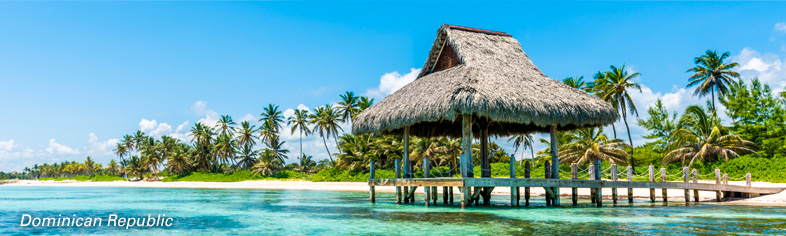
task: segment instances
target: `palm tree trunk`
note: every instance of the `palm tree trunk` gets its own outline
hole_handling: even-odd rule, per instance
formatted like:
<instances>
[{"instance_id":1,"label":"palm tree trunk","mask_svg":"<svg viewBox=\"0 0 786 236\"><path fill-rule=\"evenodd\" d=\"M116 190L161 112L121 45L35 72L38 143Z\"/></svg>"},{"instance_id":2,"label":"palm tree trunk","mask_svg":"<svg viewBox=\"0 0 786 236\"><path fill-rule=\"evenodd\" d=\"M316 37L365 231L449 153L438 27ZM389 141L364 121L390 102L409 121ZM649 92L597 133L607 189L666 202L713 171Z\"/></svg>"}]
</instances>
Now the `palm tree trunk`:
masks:
<instances>
[{"instance_id":1,"label":"palm tree trunk","mask_svg":"<svg viewBox=\"0 0 786 236\"><path fill-rule=\"evenodd\" d=\"M712 99L712 110L714 114L716 110L715 100L714 89L711 89Z\"/></svg>"},{"instance_id":2,"label":"palm tree trunk","mask_svg":"<svg viewBox=\"0 0 786 236\"><path fill-rule=\"evenodd\" d=\"M632 136L631 136L629 127L627 122L625 113L623 113L623 120L627 130L627 133L629 137L629 142L631 147L630 160L630 165L631 165L634 170L636 166L635 164L635 160L633 156L634 147L632 141Z\"/></svg>"},{"instance_id":3,"label":"palm tree trunk","mask_svg":"<svg viewBox=\"0 0 786 236\"><path fill-rule=\"evenodd\" d=\"M612 122L613 136L614 137L612 138L617 139L616 130L615 126Z\"/></svg>"},{"instance_id":4,"label":"palm tree trunk","mask_svg":"<svg viewBox=\"0 0 786 236\"><path fill-rule=\"evenodd\" d=\"M303 155L302 140L302 130L301 129L299 133L300 133L299 141L300 143L300 157L304 156Z\"/></svg>"},{"instance_id":5,"label":"palm tree trunk","mask_svg":"<svg viewBox=\"0 0 786 236\"><path fill-rule=\"evenodd\" d=\"M326 140L324 136L322 136L324 145L325 145L326 151L328 152L328 156L330 160L333 165L334 166L335 166L335 162L334 162L330 153L328 147L326 143Z\"/></svg>"}]
</instances>

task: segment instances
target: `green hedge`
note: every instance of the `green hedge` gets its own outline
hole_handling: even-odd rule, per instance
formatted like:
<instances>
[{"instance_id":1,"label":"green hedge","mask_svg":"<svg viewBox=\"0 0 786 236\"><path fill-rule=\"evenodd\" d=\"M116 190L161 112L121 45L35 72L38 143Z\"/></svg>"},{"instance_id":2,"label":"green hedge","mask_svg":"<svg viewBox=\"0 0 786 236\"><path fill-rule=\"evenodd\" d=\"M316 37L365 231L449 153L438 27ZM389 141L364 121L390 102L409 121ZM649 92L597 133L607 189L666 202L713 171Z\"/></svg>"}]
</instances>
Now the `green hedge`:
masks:
<instances>
[{"instance_id":1,"label":"green hedge","mask_svg":"<svg viewBox=\"0 0 786 236\"><path fill-rule=\"evenodd\" d=\"M308 178L306 174L296 172L287 170L278 172L272 176L255 175L254 173L248 170L243 170L228 174L216 173L194 172L183 175L173 175L162 180L162 182L174 182L178 181L201 182L236 182L252 180L279 179L303 179Z\"/></svg>"},{"instance_id":2,"label":"green hedge","mask_svg":"<svg viewBox=\"0 0 786 236\"><path fill-rule=\"evenodd\" d=\"M315 174L311 177L311 181L316 182L367 182L371 174L367 172L353 171L342 169L332 168L330 169L325 169ZM380 179L391 179L395 177L395 172L392 170L375 170L375 178Z\"/></svg>"}]
</instances>

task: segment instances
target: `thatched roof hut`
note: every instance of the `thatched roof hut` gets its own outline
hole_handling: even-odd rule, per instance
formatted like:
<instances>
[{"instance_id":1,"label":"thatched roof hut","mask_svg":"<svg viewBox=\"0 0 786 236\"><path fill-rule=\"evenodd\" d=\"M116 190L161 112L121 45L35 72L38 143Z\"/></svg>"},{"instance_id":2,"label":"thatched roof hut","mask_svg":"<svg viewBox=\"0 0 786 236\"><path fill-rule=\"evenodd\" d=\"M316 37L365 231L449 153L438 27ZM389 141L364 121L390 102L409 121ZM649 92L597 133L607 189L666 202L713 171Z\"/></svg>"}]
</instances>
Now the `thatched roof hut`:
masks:
<instances>
[{"instance_id":1,"label":"thatched roof hut","mask_svg":"<svg viewBox=\"0 0 786 236\"><path fill-rule=\"evenodd\" d=\"M518 41L506 33L449 25L444 25L439 28L436 39L423 68L417 79L364 111L353 120L352 129L354 134L371 133L401 135L407 126L411 135L423 137L445 136L462 137L461 120L462 115L470 115L474 121L472 131L475 136L479 134L481 125L488 129L488 134L502 136L535 132L549 132L553 125L560 130L565 130L611 124L618 119L618 113L610 104L598 98L548 77L536 67L521 47Z\"/></svg>"}]
</instances>

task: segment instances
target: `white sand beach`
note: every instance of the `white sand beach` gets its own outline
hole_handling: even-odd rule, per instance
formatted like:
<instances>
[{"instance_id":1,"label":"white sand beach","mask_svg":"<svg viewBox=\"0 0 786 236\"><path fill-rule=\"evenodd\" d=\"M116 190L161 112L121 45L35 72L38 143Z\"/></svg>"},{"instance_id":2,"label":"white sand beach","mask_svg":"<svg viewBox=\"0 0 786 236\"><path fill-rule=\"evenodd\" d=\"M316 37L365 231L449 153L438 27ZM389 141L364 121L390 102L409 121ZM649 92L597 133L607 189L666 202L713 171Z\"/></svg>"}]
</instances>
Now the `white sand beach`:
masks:
<instances>
[{"instance_id":1,"label":"white sand beach","mask_svg":"<svg viewBox=\"0 0 786 236\"><path fill-rule=\"evenodd\" d=\"M41 181L24 180L11 184L4 184L4 186L42 186L65 187L136 187L159 188L204 188L227 189L278 189L301 190L330 191L342 191L365 192L369 191L369 186L364 182L325 182L268 180L233 182L133 182L119 181L109 182ZM730 199L719 204L786 206L786 191L776 194L766 195L750 198ZM667 192L670 201L680 202L684 201L684 191L679 189L671 189ZM705 202L715 203L715 193L707 191L700 191L700 201ZM786 183L753 182L751 186L760 187L786 187ZM636 199L649 199L649 189L634 189L633 194ZM510 187L499 187L494 189L493 194L498 195L509 195ZM540 197L545 195L543 188L532 187L531 191L532 197ZM377 192L393 193L396 189L392 187L376 187ZM590 190L585 188L581 188L577 191L582 198L589 198ZM618 189L620 202L624 202L627 197L627 189ZM560 192L563 198L570 197L571 188L561 188ZM611 201L611 190L603 189L604 199ZM745 181L730 181L729 185L745 185ZM662 201L660 189L656 189L656 201ZM422 188L418 188L417 192L422 194ZM415 200L422 201L422 195ZM442 193L442 188L437 188L438 192ZM458 194L458 190L454 190L454 194ZM699 182L712 183L709 181L701 181ZM522 196L524 191L521 187Z\"/></svg>"}]
</instances>

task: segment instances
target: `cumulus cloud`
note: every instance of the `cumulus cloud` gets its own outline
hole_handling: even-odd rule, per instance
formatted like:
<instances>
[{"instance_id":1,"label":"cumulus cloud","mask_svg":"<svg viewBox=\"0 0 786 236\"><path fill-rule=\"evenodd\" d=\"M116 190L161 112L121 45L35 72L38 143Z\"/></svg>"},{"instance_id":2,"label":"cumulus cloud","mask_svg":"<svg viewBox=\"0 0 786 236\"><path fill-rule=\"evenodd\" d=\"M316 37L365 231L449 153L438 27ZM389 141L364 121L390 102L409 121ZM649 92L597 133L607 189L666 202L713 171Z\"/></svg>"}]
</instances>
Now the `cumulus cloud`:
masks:
<instances>
[{"instance_id":1,"label":"cumulus cloud","mask_svg":"<svg viewBox=\"0 0 786 236\"><path fill-rule=\"evenodd\" d=\"M97 156L110 156L114 154L113 150L116 146L117 143L119 143L119 139L115 138L112 138L105 141L99 141L98 137L94 133L90 133L88 140L88 147L87 151L88 155Z\"/></svg>"},{"instance_id":2,"label":"cumulus cloud","mask_svg":"<svg viewBox=\"0 0 786 236\"><path fill-rule=\"evenodd\" d=\"M377 98L381 98L386 96L396 91L416 79L418 74L420 73L421 69L411 68L409 73L402 75L397 71L386 73L380 78L380 83L377 89L370 89L366 91L366 96Z\"/></svg>"},{"instance_id":3,"label":"cumulus cloud","mask_svg":"<svg viewBox=\"0 0 786 236\"><path fill-rule=\"evenodd\" d=\"M782 33L786 33L786 22L779 22L774 25L774 31Z\"/></svg>"},{"instance_id":4,"label":"cumulus cloud","mask_svg":"<svg viewBox=\"0 0 786 236\"><path fill-rule=\"evenodd\" d=\"M784 87L786 87L786 60L781 59L779 55L772 53L761 53L753 49L747 47L742 49L740 53L732 57L732 60L738 62L740 65L738 69L742 79L749 80L757 76L761 82L769 84L775 91L783 91Z\"/></svg>"},{"instance_id":5,"label":"cumulus cloud","mask_svg":"<svg viewBox=\"0 0 786 236\"><path fill-rule=\"evenodd\" d=\"M218 121L220 118L219 114L213 110L207 109L207 102L205 101L198 101L193 104L191 108L193 112L199 115L204 115L205 117L197 121L197 122L210 126L215 126Z\"/></svg>"},{"instance_id":6,"label":"cumulus cloud","mask_svg":"<svg viewBox=\"0 0 786 236\"><path fill-rule=\"evenodd\" d=\"M80 152L76 149L57 143L54 138L50 139L48 147L45 149L48 153L52 154L61 155L75 155L79 153Z\"/></svg>"},{"instance_id":7,"label":"cumulus cloud","mask_svg":"<svg viewBox=\"0 0 786 236\"><path fill-rule=\"evenodd\" d=\"M140 130L150 136L158 138L162 136L172 134L172 126L166 123L159 123L155 120L151 120L143 119L139 122Z\"/></svg>"}]
</instances>

